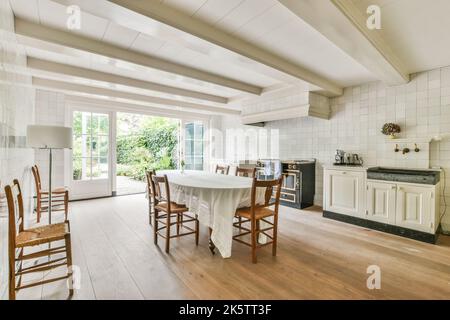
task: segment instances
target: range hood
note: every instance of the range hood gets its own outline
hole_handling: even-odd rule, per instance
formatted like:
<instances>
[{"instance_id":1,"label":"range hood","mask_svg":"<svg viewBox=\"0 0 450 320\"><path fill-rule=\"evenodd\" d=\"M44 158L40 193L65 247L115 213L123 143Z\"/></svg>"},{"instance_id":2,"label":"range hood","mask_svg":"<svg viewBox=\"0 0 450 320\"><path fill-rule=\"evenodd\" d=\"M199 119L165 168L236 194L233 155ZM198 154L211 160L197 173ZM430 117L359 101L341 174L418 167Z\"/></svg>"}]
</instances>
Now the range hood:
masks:
<instances>
[{"instance_id":1,"label":"range hood","mask_svg":"<svg viewBox=\"0 0 450 320\"><path fill-rule=\"evenodd\" d=\"M324 119L329 119L331 112L328 98L311 92L304 96L305 103L299 103L301 104L285 107L271 108L271 109L259 112L248 113L241 116L241 120L243 124L250 125L264 126L264 123L272 121L282 120L309 116Z\"/></svg>"}]
</instances>

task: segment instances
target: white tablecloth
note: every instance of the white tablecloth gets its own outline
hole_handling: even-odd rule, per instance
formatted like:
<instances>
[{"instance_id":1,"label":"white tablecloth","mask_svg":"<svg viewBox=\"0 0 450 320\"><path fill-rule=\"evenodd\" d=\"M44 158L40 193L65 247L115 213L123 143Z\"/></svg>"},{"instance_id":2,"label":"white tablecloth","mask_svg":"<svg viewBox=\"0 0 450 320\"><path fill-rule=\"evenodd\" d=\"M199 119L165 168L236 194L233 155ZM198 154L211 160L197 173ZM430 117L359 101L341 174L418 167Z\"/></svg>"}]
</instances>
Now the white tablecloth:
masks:
<instances>
[{"instance_id":1,"label":"white tablecloth","mask_svg":"<svg viewBox=\"0 0 450 320\"><path fill-rule=\"evenodd\" d=\"M187 170L183 173L179 170L163 170L157 172L158 176L165 173L168 177L171 196L171 201L181 204L185 204L189 209L190 212L197 214L200 223L212 228L211 239L223 258L227 258L231 256L233 229L233 218L237 208L250 206L252 180L251 178L217 174L204 171L193 171ZM264 203L265 188L258 188L257 193L257 203Z\"/></svg>"}]
</instances>

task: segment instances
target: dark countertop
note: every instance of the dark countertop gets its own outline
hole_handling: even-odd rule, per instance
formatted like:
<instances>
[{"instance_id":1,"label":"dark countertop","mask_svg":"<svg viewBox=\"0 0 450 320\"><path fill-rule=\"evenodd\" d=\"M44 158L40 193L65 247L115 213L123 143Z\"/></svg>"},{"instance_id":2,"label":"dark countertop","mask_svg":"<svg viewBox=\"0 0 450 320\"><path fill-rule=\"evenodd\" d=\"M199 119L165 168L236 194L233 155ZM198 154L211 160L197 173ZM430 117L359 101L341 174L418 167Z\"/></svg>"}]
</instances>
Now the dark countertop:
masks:
<instances>
[{"instance_id":1,"label":"dark countertop","mask_svg":"<svg viewBox=\"0 0 450 320\"><path fill-rule=\"evenodd\" d=\"M373 167L367 169L367 178L369 179L399 182L415 183L419 184L436 185L440 180L440 171L435 170L417 169L390 168L386 167Z\"/></svg>"}]
</instances>

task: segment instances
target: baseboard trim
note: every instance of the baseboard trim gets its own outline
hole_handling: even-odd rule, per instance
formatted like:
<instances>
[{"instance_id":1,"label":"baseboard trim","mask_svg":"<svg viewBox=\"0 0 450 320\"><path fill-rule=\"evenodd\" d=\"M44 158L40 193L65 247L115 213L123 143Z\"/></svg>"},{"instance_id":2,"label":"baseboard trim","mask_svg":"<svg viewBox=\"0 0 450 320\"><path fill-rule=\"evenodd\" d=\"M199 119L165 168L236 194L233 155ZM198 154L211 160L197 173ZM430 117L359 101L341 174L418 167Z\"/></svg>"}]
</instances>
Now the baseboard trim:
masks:
<instances>
[{"instance_id":1,"label":"baseboard trim","mask_svg":"<svg viewBox=\"0 0 450 320\"><path fill-rule=\"evenodd\" d=\"M349 216L328 211L324 210L323 213L323 217L364 227L366 228L384 232L416 240L428 243L435 244L439 235L439 230L434 234L424 232L391 225L369 220L356 217Z\"/></svg>"}]
</instances>

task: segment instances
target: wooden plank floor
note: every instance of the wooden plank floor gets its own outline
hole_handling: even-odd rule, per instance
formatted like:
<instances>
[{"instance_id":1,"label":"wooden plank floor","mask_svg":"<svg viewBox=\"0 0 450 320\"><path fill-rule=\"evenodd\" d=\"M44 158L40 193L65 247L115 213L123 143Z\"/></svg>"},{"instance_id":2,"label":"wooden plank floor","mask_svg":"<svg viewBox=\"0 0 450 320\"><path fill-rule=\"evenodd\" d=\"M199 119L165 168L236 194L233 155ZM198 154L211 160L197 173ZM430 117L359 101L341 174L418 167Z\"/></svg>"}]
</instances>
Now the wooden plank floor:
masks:
<instances>
[{"instance_id":1,"label":"wooden plank floor","mask_svg":"<svg viewBox=\"0 0 450 320\"><path fill-rule=\"evenodd\" d=\"M196 248L193 235L172 241L170 256L153 244L152 229L148 224L147 203L143 195L128 196L71 203L70 214L74 260L81 273L81 284L72 299L408 299L450 299L450 237L441 236L437 245L423 243L322 218L320 207L302 211L281 207L280 218L278 256L273 258L269 247L258 251L258 264L254 265L250 262L250 248L234 242L232 259L222 259L219 254L211 255L208 248L207 228L202 227L200 245ZM65 282L62 281L20 291L17 299L68 299L68 293ZM378 265L381 269L381 290L369 290L366 286L367 275L366 270L369 265ZM33 276L46 278L63 273L64 269Z\"/></svg>"}]
</instances>

